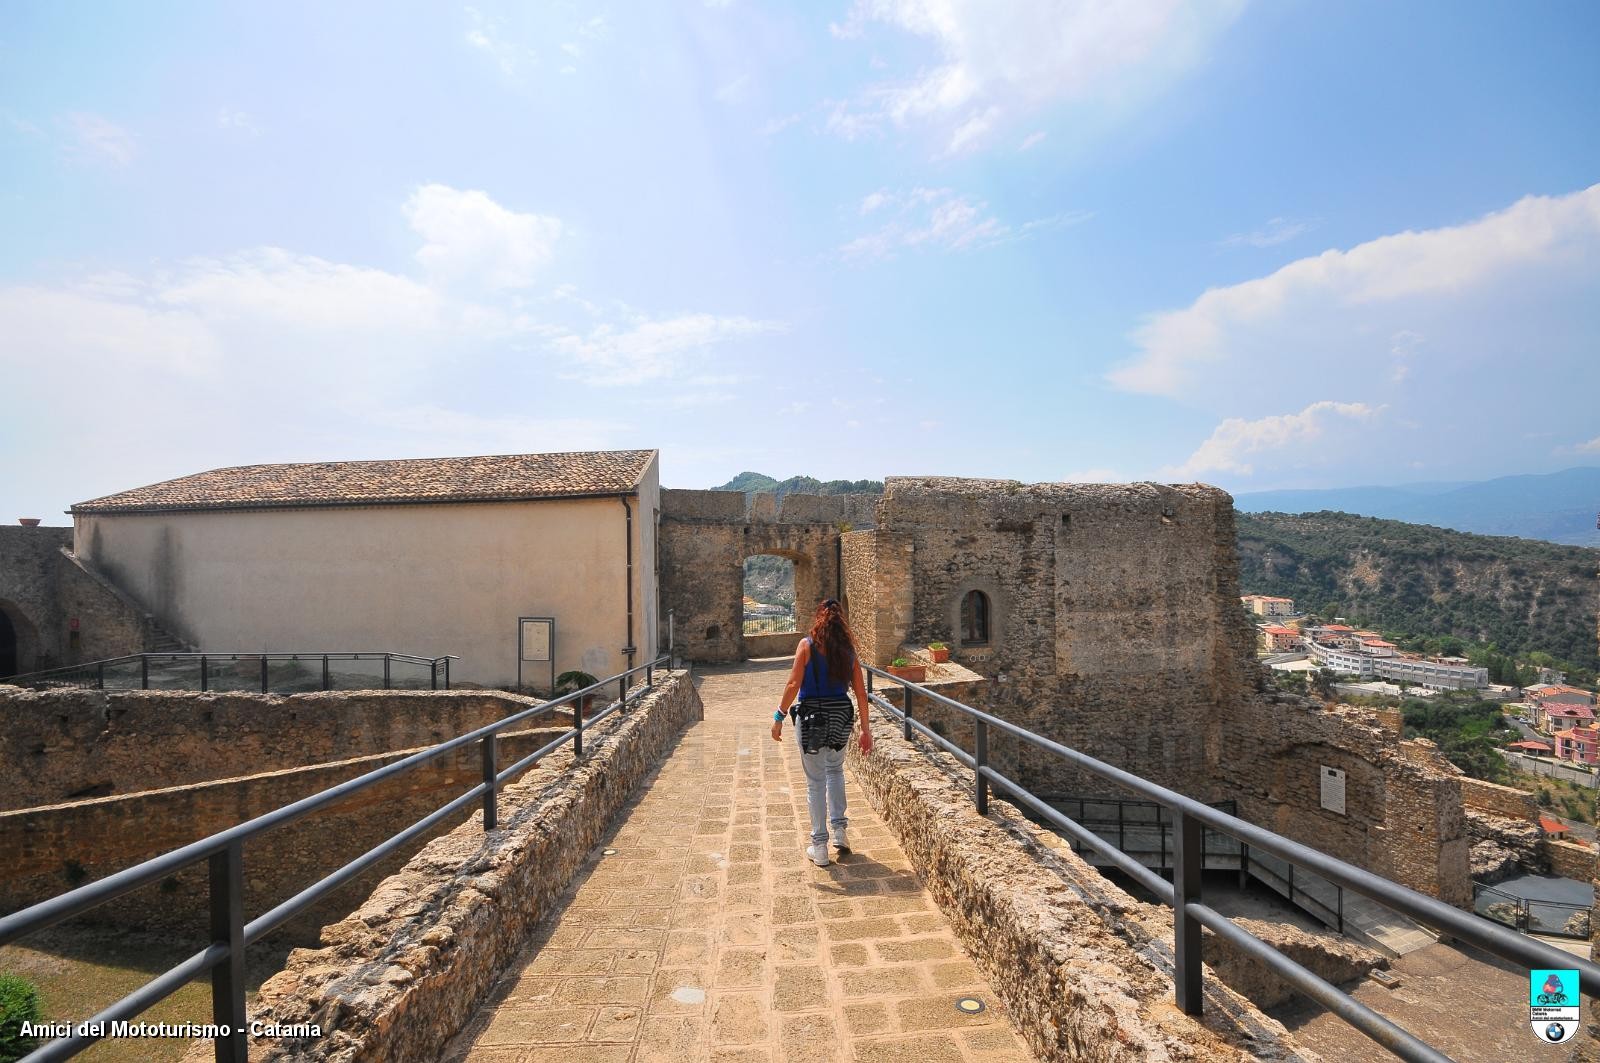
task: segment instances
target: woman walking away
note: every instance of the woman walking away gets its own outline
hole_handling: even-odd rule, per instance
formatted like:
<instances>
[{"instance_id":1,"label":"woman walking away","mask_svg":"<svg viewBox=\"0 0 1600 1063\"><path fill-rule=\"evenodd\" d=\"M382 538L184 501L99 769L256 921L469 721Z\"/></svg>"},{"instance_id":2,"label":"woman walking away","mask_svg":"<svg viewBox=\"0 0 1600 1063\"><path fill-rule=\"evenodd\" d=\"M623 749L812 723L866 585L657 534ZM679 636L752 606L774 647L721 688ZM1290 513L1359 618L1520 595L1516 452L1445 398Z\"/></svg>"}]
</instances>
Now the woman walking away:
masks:
<instances>
[{"instance_id":1,"label":"woman walking away","mask_svg":"<svg viewBox=\"0 0 1600 1063\"><path fill-rule=\"evenodd\" d=\"M795 718L806 780L812 842L805 853L819 868L829 865L829 827L836 847L842 854L849 851L843 765L853 723L860 723L858 745L863 755L871 751L872 737L865 720L866 699L864 677L857 656L854 641L838 601L829 598L819 605L808 637L800 641L779 710L775 712L771 733L774 741L780 741L786 711ZM846 693L852 687L861 719Z\"/></svg>"}]
</instances>

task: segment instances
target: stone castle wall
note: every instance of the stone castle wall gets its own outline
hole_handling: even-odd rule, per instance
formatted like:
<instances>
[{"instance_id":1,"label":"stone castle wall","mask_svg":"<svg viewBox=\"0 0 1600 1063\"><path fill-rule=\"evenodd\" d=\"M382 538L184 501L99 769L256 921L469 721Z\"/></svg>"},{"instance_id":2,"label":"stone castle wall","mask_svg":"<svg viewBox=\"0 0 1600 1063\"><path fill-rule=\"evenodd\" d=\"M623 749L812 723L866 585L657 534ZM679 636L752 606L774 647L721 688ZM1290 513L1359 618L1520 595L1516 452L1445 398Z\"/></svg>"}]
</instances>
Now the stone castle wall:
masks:
<instances>
[{"instance_id":1,"label":"stone castle wall","mask_svg":"<svg viewBox=\"0 0 1600 1063\"><path fill-rule=\"evenodd\" d=\"M8 858L0 868L0 914L9 914L392 763L420 750L403 751L122 795L0 813L0 849ZM245 855L245 910L254 917L432 812L481 780L480 752L476 744L385 781L327 810L305 817L247 844ZM202 861L156 884L130 893L79 917L84 923L187 934L205 925L208 911L208 866ZM463 810L317 903L283 929L297 941L314 940L318 928L350 911L383 876L396 870L428 840L465 821L470 811ZM496 755L507 765L558 736L560 728L500 735Z\"/></svg>"},{"instance_id":2,"label":"stone castle wall","mask_svg":"<svg viewBox=\"0 0 1600 1063\"><path fill-rule=\"evenodd\" d=\"M10 620L18 638L18 672L29 672L132 653L151 648L157 636L152 620L137 603L69 554L73 533L71 528L0 526L0 608Z\"/></svg>"},{"instance_id":3,"label":"stone castle wall","mask_svg":"<svg viewBox=\"0 0 1600 1063\"><path fill-rule=\"evenodd\" d=\"M335 691L281 696L217 692L57 690L38 692L0 685L0 714L9 722L0 732L0 774L9 781L0 794L0 811L248 775L433 744L480 727L537 703L514 695L474 691Z\"/></svg>"},{"instance_id":4,"label":"stone castle wall","mask_svg":"<svg viewBox=\"0 0 1600 1063\"><path fill-rule=\"evenodd\" d=\"M1200 800L1236 799L1243 817L1456 904L1468 902L1467 849L1458 773L1432 751L1407 747L1387 717L1273 694L1256 660L1250 623L1240 608L1231 498L1206 485L1024 485L1010 481L890 478L874 530L844 537L846 594L865 656L876 662L936 640L951 646L952 660L988 678L980 706L1042 735ZM1038 793L1123 797L1108 785L1034 748L1000 740L990 743L996 765ZM988 596L991 636L983 646L961 643L960 601L974 589ZM1345 771L1344 812L1322 808L1322 768Z\"/></svg>"}]
</instances>

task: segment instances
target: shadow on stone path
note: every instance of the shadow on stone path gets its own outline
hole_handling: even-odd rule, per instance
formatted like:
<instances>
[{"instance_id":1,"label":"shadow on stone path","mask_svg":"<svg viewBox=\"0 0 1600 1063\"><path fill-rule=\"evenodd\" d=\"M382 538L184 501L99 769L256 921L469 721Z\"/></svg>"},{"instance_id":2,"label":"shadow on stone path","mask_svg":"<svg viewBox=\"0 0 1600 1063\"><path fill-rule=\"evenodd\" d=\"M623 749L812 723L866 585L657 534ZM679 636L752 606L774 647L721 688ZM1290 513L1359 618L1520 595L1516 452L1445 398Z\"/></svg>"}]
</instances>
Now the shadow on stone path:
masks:
<instances>
[{"instance_id":1,"label":"shadow on stone path","mask_svg":"<svg viewBox=\"0 0 1600 1063\"><path fill-rule=\"evenodd\" d=\"M453 1063L663 1063L692 1060L744 1063L1026 1061L1032 1058L996 998L911 870L907 859L847 773L852 854L823 870L804 860L808 828L804 778L791 727L780 747L767 733L788 669L786 660L704 670L699 680L706 720L691 727L598 848L552 921L541 927L445 1056ZM976 997L987 1009L972 1016L955 1007L959 998Z\"/></svg>"}]
</instances>

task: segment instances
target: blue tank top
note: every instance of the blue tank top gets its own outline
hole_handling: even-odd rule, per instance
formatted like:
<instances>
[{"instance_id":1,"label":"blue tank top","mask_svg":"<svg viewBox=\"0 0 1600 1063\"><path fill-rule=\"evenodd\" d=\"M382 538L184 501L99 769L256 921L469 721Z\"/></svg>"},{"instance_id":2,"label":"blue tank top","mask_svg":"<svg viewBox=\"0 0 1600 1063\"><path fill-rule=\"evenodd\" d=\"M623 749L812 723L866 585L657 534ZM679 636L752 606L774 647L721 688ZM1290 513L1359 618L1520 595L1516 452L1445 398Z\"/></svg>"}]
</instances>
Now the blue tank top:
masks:
<instances>
[{"instance_id":1,"label":"blue tank top","mask_svg":"<svg viewBox=\"0 0 1600 1063\"><path fill-rule=\"evenodd\" d=\"M848 672L846 682L834 682L829 675L825 656L808 638L804 641L810 648L810 654L799 695L800 699L838 697L846 696L849 686Z\"/></svg>"}]
</instances>

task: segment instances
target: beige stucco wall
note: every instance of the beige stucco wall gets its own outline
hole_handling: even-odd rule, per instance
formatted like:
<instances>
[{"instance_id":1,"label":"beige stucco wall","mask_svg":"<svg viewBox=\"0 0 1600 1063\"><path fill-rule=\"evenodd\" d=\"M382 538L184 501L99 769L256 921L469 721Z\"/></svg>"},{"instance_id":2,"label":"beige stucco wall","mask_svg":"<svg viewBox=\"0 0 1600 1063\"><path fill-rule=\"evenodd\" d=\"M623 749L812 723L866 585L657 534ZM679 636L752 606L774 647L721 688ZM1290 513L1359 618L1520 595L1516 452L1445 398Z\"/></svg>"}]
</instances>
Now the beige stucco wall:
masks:
<instances>
[{"instance_id":1,"label":"beige stucco wall","mask_svg":"<svg viewBox=\"0 0 1600 1063\"><path fill-rule=\"evenodd\" d=\"M577 668L604 677L626 668L625 517L621 500L611 497L542 501L77 516L75 550L153 612L170 629L202 649L221 651L309 651L386 650L429 656L455 654L452 679L489 686L515 684L518 616L556 617L556 672ZM634 515L633 640L640 664L655 652L656 589L654 515L659 508L658 469L653 460L636 495L627 499ZM527 665L524 680L547 687L548 665Z\"/></svg>"}]
</instances>

